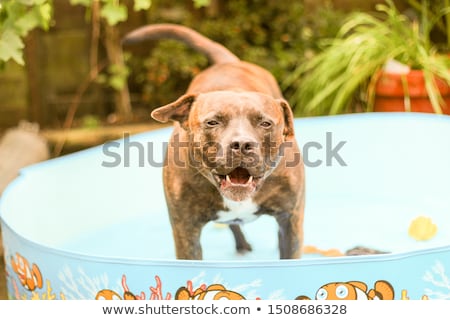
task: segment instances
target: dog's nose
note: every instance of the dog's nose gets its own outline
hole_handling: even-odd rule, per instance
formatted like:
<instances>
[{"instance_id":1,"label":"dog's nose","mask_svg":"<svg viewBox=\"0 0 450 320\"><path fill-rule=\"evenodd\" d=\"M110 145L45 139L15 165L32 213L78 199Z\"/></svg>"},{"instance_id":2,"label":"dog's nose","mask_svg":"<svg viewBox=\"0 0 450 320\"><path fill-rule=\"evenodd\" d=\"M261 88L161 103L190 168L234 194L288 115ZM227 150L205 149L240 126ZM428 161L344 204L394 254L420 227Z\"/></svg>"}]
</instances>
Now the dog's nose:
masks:
<instances>
[{"instance_id":1,"label":"dog's nose","mask_svg":"<svg viewBox=\"0 0 450 320\"><path fill-rule=\"evenodd\" d=\"M235 139L230 143L229 148L234 152L240 152L244 153L244 154L255 150L258 146L257 142L249 140L250 139Z\"/></svg>"}]
</instances>

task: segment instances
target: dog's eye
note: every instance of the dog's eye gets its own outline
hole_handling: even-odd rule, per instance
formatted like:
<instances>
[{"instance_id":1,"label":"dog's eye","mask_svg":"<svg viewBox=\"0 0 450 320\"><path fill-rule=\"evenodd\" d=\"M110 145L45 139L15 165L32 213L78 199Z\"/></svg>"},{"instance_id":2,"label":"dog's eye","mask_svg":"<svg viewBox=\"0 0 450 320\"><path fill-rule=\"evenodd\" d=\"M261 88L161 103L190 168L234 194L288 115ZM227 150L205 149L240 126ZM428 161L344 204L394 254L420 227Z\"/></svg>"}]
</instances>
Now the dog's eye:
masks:
<instances>
[{"instance_id":1,"label":"dog's eye","mask_svg":"<svg viewBox=\"0 0 450 320\"><path fill-rule=\"evenodd\" d=\"M272 125L273 124L269 121L262 121L260 124L261 127L266 128L270 128Z\"/></svg>"},{"instance_id":2,"label":"dog's eye","mask_svg":"<svg viewBox=\"0 0 450 320\"><path fill-rule=\"evenodd\" d=\"M219 121L215 120L208 120L207 122L206 120L206 125L209 127L215 127L219 125L220 123Z\"/></svg>"}]
</instances>

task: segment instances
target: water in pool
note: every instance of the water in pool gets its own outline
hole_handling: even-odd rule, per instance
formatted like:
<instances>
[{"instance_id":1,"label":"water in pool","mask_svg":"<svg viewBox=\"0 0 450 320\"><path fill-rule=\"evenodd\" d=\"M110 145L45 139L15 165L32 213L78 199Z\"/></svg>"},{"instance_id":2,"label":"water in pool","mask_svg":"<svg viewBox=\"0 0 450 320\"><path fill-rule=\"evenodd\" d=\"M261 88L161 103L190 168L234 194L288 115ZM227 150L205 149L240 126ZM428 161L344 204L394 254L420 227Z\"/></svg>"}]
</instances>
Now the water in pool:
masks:
<instances>
[{"instance_id":1,"label":"water in pool","mask_svg":"<svg viewBox=\"0 0 450 320\"><path fill-rule=\"evenodd\" d=\"M440 208L438 203L433 207L422 209L413 206L407 207L403 204L389 203L375 203L370 206L366 205L371 199L359 199L360 203L348 204L340 203L338 199L329 199L321 205L316 204L313 212L306 212L305 223L305 245L325 250L336 249L342 253L356 246L360 246L391 253L398 253L415 249L422 249L446 244L447 240L442 230L450 230L449 219L445 217L445 208ZM92 233L84 233L62 245L61 249L95 256L114 257L134 259L174 259L175 255L170 225L166 212L157 214L150 213L129 219L122 223L112 224ZM242 226L247 238L253 247L253 251L244 255L236 253L232 234L226 225L211 223L207 224L202 233L202 244L205 260L278 260L277 235L277 224L271 216L262 216L257 220ZM428 216L438 227L437 234L427 241L418 241L409 236L408 231L411 222L418 216ZM305 254L303 258L320 258L321 254Z\"/></svg>"}]
</instances>

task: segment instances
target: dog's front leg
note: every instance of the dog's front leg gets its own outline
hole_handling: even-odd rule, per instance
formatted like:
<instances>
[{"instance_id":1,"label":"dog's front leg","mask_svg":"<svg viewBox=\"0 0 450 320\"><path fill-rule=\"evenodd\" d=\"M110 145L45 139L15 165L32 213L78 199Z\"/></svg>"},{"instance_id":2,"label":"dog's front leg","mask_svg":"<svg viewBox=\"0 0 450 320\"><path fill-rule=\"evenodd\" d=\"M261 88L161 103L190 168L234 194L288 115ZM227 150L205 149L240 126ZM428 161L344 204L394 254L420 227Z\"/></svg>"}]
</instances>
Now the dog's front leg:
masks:
<instances>
[{"instance_id":1,"label":"dog's front leg","mask_svg":"<svg viewBox=\"0 0 450 320\"><path fill-rule=\"evenodd\" d=\"M279 227L278 235L280 259L293 259L300 258L301 254L302 238L302 229L298 227L301 225L301 221L299 221L299 215L293 214L287 212L283 212L275 216L278 223Z\"/></svg>"},{"instance_id":2,"label":"dog's front leg","mask_svg":"<svg viewBox=\"0 0 450 320\"><path fill-rule=\"evenodd\" d=\"M233 224L229 225L229 227L232 232L235 239L236 249L238 253L242 253L243 254L247 252L252 251L252 247L251 246L247 241L239 225L235 224Z\"/></svg>"},{"instance_id":3,"label":"dog's front leg","mask_svg":"<svg viewBox=\"0 0 450 320\"><path fill-rule=\"evenodd\" d=\"M192 260L202 260L202 250L200 242L200 236L202 227L203 229L203 224L197 223L191 223L184 221L181 223L176 223L172 225L173 229L173 233L175 245L176 255L177 259Z\"/></svg>"}]
</instances>

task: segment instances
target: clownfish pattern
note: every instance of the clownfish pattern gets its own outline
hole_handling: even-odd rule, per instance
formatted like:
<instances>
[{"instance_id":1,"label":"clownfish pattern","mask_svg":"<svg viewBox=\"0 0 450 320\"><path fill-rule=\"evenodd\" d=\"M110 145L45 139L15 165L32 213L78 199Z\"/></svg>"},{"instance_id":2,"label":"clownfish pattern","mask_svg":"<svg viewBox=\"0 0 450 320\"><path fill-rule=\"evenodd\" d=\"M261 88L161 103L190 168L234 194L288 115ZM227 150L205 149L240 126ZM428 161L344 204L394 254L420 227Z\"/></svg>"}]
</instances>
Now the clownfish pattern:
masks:
<instances>
[{"instance_id":1,"label":"clownfish pattern","mask_svg":"<svg viewBox=\"0 0 450 320\"><path fill-rule=\"evenodd\" d=\"M368 290L368 287L366 283L358 281L340 282L334 282L324 285L317 290L315 297L316 300L393 300L395 295L394 289L390 283L384 280L380 280L375 282L373 289ZM311 300L308 296L298 296L296 300Z\"/></svg>"},{"instance_id":2,"label":"clownfish pattern","mask_svg":"<svg viewBox=\"0 0 450 320\"><path fill-rule=\"evenodd\" d=\"M192 293L190 292L188 288L184 287L179 288L175 296L175 300L245 300L245 297L238 293L233 291L228 290L222 285L218 284L214 284L204 288L199 288Z\"/></svg>"}]
</instances>

